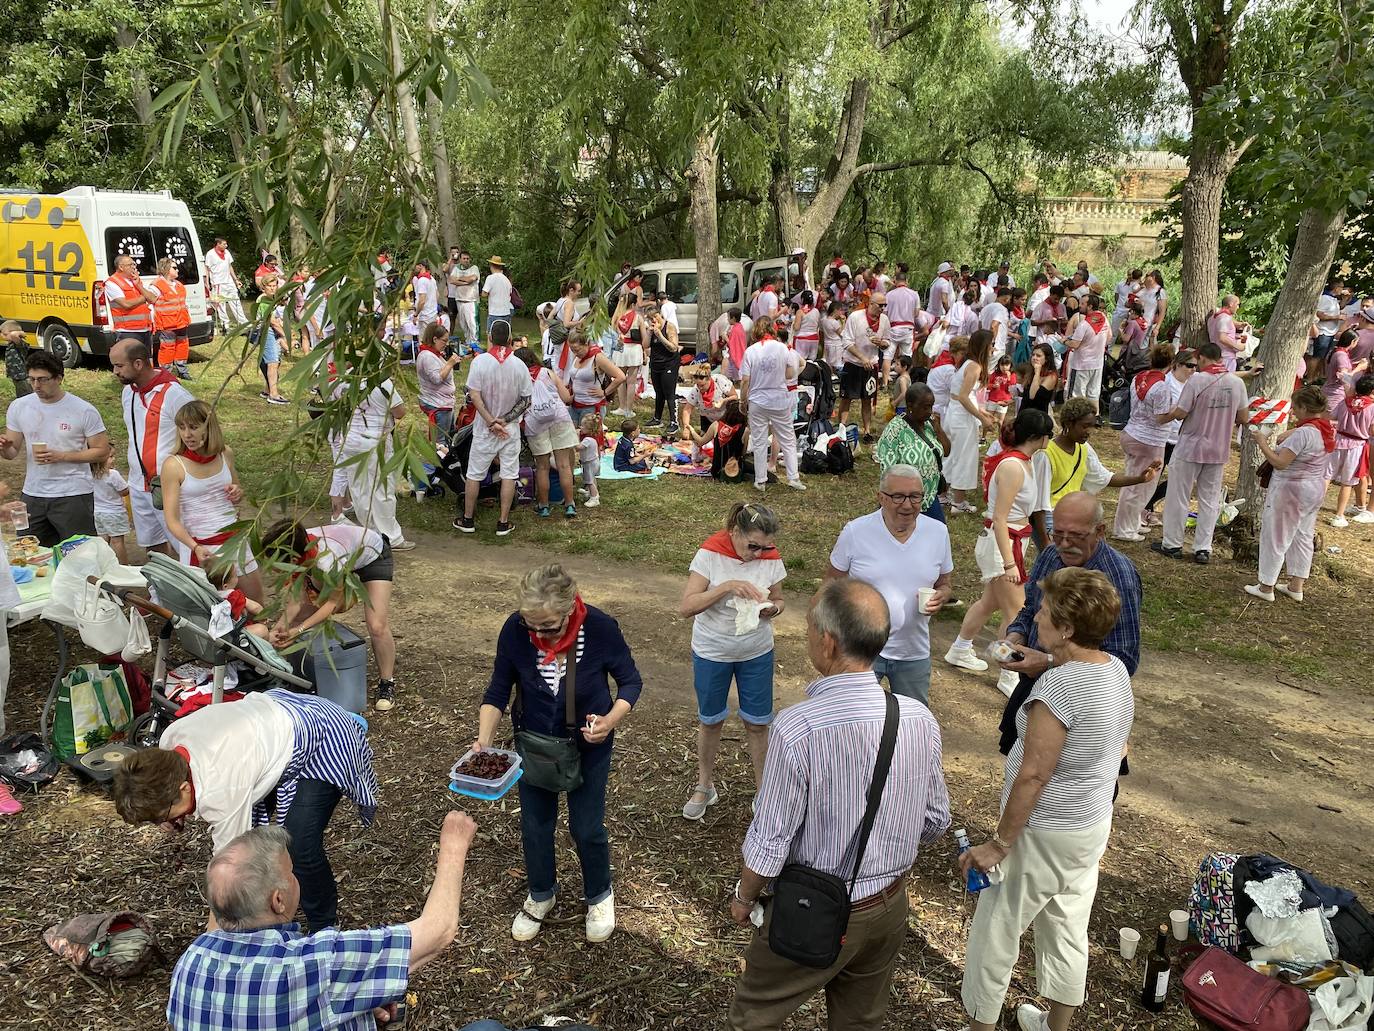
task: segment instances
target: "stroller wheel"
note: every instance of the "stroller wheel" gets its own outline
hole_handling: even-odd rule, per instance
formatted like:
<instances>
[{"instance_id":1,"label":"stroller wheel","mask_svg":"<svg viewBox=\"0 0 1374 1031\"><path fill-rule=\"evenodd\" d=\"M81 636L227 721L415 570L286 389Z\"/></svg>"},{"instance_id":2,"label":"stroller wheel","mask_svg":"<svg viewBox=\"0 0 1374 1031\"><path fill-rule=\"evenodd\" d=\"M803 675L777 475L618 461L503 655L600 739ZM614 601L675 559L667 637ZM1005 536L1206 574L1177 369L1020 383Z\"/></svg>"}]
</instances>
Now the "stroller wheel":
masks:
<instances>
[{"instance_id":1,"label":"stroller wheel","mask_svg":"<svg viewBox=\"0 0 1374 1031\"><path fill-rule=\"evenodd\" d=\"M136 748L154 747L158 744L163 733L171 721L167 716L155 709L136 717L130 726L127 735L129 743Z\"/></svg>"}]
</instances>

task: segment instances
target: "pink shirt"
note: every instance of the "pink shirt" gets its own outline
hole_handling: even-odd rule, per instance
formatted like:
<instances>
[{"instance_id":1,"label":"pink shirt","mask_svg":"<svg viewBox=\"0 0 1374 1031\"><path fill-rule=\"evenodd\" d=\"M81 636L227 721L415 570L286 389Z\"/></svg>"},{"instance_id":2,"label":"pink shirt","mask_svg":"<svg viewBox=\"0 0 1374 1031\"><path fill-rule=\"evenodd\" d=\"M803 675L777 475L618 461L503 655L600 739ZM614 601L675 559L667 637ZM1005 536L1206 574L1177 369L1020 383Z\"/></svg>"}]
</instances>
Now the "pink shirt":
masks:
<instances>
[{"instance_id":1,"label":"pink shirt","mask_svg":"<svg viewBox=\"0 0 1374 1031\"><path fill-rule=\"evenodd\" d=\"M1358 411L1353 411L1346 399L1342 399L1336 406L1332 415L1337 429L1336 450L1348 450L1361 447L1374 431L1374 402L1366 404Z\"/></svg>"},{"instance_id":2,"label":"pink shirt","mask_svg":"<svg viewBox=\"0 0 1374 1031\"><path fill-rule=\"evenodd\" d=\"M1228 310L1222 309L1212 315L1207 324L1209 341L1221 347L1223 362L1229 371L1235 371L1237 364L1239 342L1236 337L1236 329L1233 316Z\"/></svg>"},{"instance_id":3,"label":"pink shirt","mask_svg":"<svg viewBox=\"0 0 1374 1031\"><path fill-rule=\"evenodd\" d=\"M1041 322L1053 319L1063 322L1067 317L1067 309L1062 305L1055 305L1051 300L1046 300L1035 307L1032 316L1032 323ZM1059 332L1059 327L1053 325L1046 327L1042 327L1037 331L1051 334Z\"/></svg>"},{"instance_id":4,"label":"pink shirt","mask_svg":"<svg viewBox=\"0 0 1374 1031\"><path fill-rule=\"evenodd\" d=\"M1351 359L1354 363L1374 355L1374 319L1366 318L1361 314L1347 323L1348 328L1354 328L1357 333L1357 340L1349 349Z\"/></svg>"},{"instance_id":5,"label":"pink shirt","mask_svg":"<svg viewBox=\"0 0 1374 1031\"><path fill-rule=\"evenodd\" d=\"M887 315L893 327L905 327L913 325L915 320L915 314L919 306L919 298L916 292L908 286L897 286L886 294L888 307Z\"/></svg>"},{"instance_id":6,"label":"pink shirt","mask_svg":"<svg viewBox=\"0 0 1374 1031\"><path fill-rule=\"evenodd\" d=\"M1198 371L1184 385L1177 406L1187 413L1181 424L1174 457L1195 463L1210 464L1223 464L1229 459L1231 440L1237 424L1236 415L1247 407L1248 397L1243 383L1234 373L1211 374Z\"/></svg>"},{"instance_id":7,"label":"pink shirt","mask_svg":"<svg viewBox=\"0 0 1374 1031\"><path fill-rule=\"evenodd\" d=\"M1353 363L1348 348L1333 348L1327 360L1324 383L1322 389L1327 401L1328 410L1333 416L1341 404L1344 394L1346 379L1352 373Z\"/></svg>"},{"instance_id":8,"label":"pink shirt","mask_svg":"<svg viewBox=\"0 0 1374 1031\"><path fill-rule=\"evenodd\" d=\"M1103 368L1105 355L1110 333L1110 326L1104 316L1101 329L1096 332L1085 317L1079 324L1073 338L1079 345L1073 352L1072 365L1075 370L1091 370Z\"/></svg>"},{"instance_id":9,"label":"pink shirt","mask_svg":"<svg viewBox=\"0 0 1374 1031\"><path fill-rule=\"evenodd\" d=\"M1327 479L1329 460L1319 430L1312 426L1302 426L1292 432L1278 449L1292 451L1297 457L1284 469L1275 469L1272 479L1275 485L1319 484L1324 485Z\"/></svg>"}]
</instances>

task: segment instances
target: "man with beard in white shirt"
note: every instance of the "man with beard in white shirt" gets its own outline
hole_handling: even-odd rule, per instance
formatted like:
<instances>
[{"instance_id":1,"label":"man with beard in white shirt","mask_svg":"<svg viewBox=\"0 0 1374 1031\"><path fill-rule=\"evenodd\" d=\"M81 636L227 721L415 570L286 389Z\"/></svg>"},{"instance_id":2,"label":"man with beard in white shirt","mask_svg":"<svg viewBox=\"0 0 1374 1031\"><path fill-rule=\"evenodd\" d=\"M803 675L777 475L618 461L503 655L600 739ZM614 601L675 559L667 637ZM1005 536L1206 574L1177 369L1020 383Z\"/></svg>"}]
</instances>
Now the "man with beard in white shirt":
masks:
<instances>
[{"instance_id":1,"label":"man with beard in white shirt","mask_svg":"<svg viewBox=\"0 0 1374 1031\"><path fill-rule=\"evenodd\" d=\"M794 426L795 400L787 385L796 380L798 361L796 354L767 330L764 320L756 323L756 339L747 349L740 368L740 399L748 417L751 447L754 453L755 488L761 492L767 489L768 463L770 431L777 440L788 487L800 491L807 490L798 475L798 461Z\"/></svg>"},{"instance_id":2,"label":"man with beard in white shirt","mask_svg":"<svg viewBox=\"0 0 1374 1031\"><path fill-rule=\"evenodd\" d=\"M926 310L937 319L943 318L955 301L955 290L952 281L957 272L951 262L943 262L938 267L937 274L929 289Z\"/></svg>"}]
</instances>

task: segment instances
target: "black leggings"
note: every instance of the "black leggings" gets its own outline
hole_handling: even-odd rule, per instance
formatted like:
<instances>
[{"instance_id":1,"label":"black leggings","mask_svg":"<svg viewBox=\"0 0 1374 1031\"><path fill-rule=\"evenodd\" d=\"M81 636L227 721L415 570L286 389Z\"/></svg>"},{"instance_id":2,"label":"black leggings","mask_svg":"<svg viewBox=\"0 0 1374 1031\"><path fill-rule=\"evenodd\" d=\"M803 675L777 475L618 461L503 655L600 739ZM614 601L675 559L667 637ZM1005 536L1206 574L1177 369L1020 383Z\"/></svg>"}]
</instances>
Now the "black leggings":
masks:
<instances>
[{"instance_id":1,"label":"black leggings","mask_svg":"<svg viewBox=\"0 0 1374 1031\"><path fill-rule=\"evenodd\" d=\"M655 394L655 406L654 419L664 420L665 405L667 410L666 421L672 423L677 422L677 409L676 390L679 378L679 365L673 365L667 368L650 367L650 378Z\"/></svg>"},{"instance_id":2,"label":"black leggings","mask_svg":"<svg viewBox=\"0 0 1374 1031\"><path fill-rule=\"evenodd\" d=\"M1154 506L1165 497L1167 487L1166 470L1173 453L1175 445L1169 442L1165 447L1163 462L1165 466L1157 480L1157 485L1153 494L1147 503L1146 510L1153 512Z\"/></svg>"}]
</instances>

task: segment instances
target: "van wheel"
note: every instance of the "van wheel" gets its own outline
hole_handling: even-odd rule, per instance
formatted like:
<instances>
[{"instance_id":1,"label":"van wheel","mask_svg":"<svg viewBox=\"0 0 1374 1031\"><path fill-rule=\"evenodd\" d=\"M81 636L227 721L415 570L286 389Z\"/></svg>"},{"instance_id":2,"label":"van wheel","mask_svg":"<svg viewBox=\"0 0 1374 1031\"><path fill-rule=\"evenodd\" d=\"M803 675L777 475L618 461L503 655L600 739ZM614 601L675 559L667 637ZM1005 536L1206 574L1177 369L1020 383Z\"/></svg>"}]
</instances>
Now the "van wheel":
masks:
<instances>
[{"instance_id":1,"label":"van wheel","mask_svg":"<svg viewBox=\"0 0 1374 1031\"><path fill-rule=\"evenodd\" d=\"M42 335L42 344L45 350L61 361L67 369L75 368L81 364L82 353L76 338L69 328L61 324L53 324L44 329Z\"/></svg>"}]
</instances>

